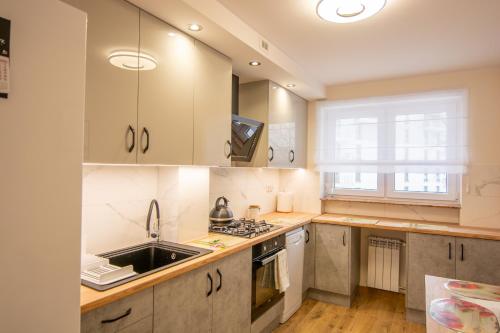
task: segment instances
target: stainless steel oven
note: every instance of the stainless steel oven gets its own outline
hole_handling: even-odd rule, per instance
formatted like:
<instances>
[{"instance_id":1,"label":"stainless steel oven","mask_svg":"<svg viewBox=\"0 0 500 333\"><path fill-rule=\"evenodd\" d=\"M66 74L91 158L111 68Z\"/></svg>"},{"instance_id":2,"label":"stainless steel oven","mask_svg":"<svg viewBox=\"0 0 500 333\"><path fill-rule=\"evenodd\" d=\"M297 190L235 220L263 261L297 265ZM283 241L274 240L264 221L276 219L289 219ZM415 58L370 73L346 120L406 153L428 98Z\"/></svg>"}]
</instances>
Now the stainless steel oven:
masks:
<instances>
[{"instance_id":1,"label":"stainless steel oven","mask_svg":"<svg viewBox=\"0 0 500 333\"><path fill-rule=\"evenodd\" d=\"M274 269L277 258L277 254L280 250L285 249L286 239L284 234L252 246L252 322L259 317L280 300L285 295L275 288L275 282Z\"/></svg>"}]
</instances>

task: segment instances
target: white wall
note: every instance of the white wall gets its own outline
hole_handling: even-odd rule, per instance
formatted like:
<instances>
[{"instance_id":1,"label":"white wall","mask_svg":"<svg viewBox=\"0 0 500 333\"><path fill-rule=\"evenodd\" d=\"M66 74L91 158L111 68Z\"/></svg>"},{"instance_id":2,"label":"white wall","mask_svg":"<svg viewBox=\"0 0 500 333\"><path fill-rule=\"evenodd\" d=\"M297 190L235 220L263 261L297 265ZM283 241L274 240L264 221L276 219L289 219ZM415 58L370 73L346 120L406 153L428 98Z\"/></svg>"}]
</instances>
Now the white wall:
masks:
<instances>
[{"instance_id":1,"label":"white wall","mask_svg":"<svg viewBox=\"0 0 500 333\"><path fill-rule=\"evenodd\" d=\"M63 333L79 332L80 320L80 266L79 262L80 244L81 196L81 166L83 151L83 125L85 90L85 46L86 18L84 14L56 0L1 0L0 5L0 16L10 19L12 23L11 40L11 90L8 100L0 99L0 150L2 154L0 180L0 258L1 273L0 294L0 331L12 333L40 332Z\"/></svg>"}]
</instances>

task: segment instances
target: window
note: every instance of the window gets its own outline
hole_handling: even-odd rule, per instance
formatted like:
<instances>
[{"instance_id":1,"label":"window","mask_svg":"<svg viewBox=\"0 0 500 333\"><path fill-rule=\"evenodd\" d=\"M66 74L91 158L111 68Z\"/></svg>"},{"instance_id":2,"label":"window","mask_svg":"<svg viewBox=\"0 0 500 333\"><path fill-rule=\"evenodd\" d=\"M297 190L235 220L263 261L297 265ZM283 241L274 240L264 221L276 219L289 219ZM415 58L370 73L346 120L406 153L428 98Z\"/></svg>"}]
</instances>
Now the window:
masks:
<instances>
[{"instance_id":1,"label":"window","mask_svg":"<svg viewBox=\"0 0 500 333\"><path fill-rule=\"evenodd\" d=\"M340 195L371 196L390 198L457 201L459 197L459 175L464 172L466 161L466 94L462 91L431 93L407 96L400 96L343 102L321 102L317 112L318 130L316 164L321 172L324 196Z\"/></svg>"}]
</instances>

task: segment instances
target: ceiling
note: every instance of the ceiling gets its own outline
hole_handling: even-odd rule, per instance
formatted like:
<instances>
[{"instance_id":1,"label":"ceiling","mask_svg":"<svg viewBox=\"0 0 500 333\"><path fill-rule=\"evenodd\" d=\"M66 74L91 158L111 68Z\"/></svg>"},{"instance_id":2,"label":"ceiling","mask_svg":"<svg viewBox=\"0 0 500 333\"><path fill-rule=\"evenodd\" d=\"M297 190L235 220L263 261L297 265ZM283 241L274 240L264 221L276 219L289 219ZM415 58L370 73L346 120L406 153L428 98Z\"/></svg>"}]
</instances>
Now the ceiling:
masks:
<instances>
[{"instance_id":1,"label":"ceiling","mask_svg":"<svg viewBox=\"0 0 500 333\"><path fill-rule=\"evenodd\" d=\"M324 21L317 16L315 8L318 0L218 0L223 5L298 64L303 70L319 82L326 84L335 84L395 77L500 64L500 0L388 0L385 8L378 14L364 21L347 24L337 24Z\"/></svg>"}]
</instances>

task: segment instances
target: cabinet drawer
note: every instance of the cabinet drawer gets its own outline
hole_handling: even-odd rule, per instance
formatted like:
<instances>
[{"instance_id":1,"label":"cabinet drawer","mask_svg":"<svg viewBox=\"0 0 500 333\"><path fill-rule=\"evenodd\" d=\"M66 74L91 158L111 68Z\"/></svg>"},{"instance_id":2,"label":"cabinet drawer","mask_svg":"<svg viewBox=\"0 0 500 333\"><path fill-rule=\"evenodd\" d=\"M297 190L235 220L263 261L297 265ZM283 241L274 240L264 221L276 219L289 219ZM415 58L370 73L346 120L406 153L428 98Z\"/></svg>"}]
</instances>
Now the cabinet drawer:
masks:
<instances>
[{"instance_id":1,"label":"cabinet drawer","mask_svg":"<svg viewBox=\"0 0 500 333\"><path fill-rule=\"evenodd\" d=\"M120 333L152 333L153 329L153 317L154 316L150 315L129 326L128 326L117 332Z\"/></svg>"},{"instance_id":2,"label":"cabinet drawer","mask_svg":"<svg viewBox=\"0 0 500 333\"><path fill-rule=\"evenodd\" d=\"M153 288L149 289L117 301L82 315L82 333L94 333L101 332L105 333L118 332L147 332L147 330L139 330L140 327L147 327L147 320L139 325L139 321L153 314ZM137 323L137 328L131 325Z\"/></svg>"}]
</instances>

